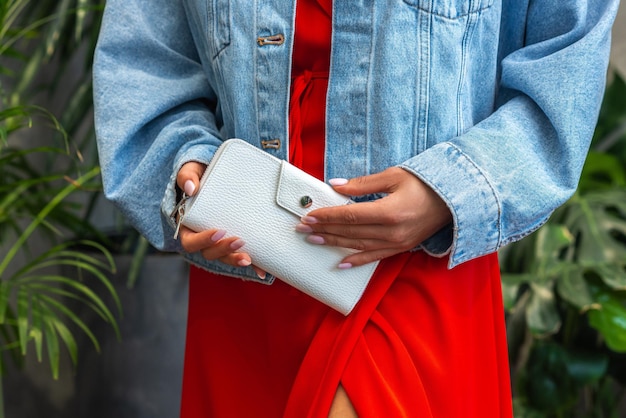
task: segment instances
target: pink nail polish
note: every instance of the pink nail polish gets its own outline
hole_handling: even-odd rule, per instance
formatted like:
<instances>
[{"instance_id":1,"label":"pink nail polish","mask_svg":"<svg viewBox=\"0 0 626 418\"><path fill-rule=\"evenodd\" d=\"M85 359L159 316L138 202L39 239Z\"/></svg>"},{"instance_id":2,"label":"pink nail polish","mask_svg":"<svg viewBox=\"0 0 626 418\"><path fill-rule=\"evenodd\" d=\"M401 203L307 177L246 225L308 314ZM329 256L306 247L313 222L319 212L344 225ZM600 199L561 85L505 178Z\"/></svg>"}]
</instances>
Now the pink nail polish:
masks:
<instances>
[{"instance_id":1,"label":"pink nail polish","mask_svg":"<svg viewBox=\"0 0 626 418\"><path fill-rule=\"evenodd\" d=\"M342 186L347 184L348 182L348 180L343 178L334 178L329 180L329 184L330 184L333 186Z\"/></svg>"},{"instance_id":2,"label":"pink nail polish","mask_svg":"<svg viewBox=\"0 0 626 418\"><path fill-rule=\"evenodd\" d=\"M316 235L311 235L306 238L308 242L318 245L324 245L325 243L325 241L323 237Z\"/></svg>"},{"instance_id":3,"label":"pink nail polish","mask_svg":"<svg viewBox=\"0 0 626 418\"><path fill-rule=\"evenodd\" d=\"M241 248L245 245L245 242L243 240L239 239L237 239L237 240L231 243L230 246L231 250L235 251Z\"/></svg>"},{"instance_id":4,"label":"pink nail polish","mask_svg":"<svg viewBox=\"0 0 626 418\"><path fill-rule=\"evenodd\" d=\"M304 233L309 233L313 232L313 230L309 225L303 224L298 224L295 229L296 229L297 232Z\"/></svg>"},{"instance_id":5,"label":"pink nail polish","mask_svg":"<svg viewBox=\"0 0 626 418\"><path fill-rule=\"evenodd\" d=\"M314 224L318 223L318 220L316 218L309 216L305 216L301 218L301 222L305 224Z\"/></svg>"},{"instance_id":6,"label":"pink nail polish","mask_svg":"<svg viewBox=\"0 0 626 418\"><path fill-rule=\"evenodd\" d=\"M191 196L194 194L195 190L195 185L193 181L191 180L187 180L184 185L184 191L187 196Z\"/></svg>"},{"instance_id":7,"label":"pink nail polish","mask_svg":"<svg viewBox=\"0 0 626 418\"><path fill-rule=\"evenodd\" d=\"M211 236L211 240L214 242L216 242L220 240L226 235L226 231L222 230L218 230Z\"/></svg>"},{"instance_id":8,"label":"pink nail polish","mask_svg":"<svg viewBox=\"0 0 626 418\"><path fill-rule=\"evenodd\" d=\"M350 263L342 263L338 265L339 270L340 269L349 269L353 267L354 266Z\"/></svg>"}]
</instances>

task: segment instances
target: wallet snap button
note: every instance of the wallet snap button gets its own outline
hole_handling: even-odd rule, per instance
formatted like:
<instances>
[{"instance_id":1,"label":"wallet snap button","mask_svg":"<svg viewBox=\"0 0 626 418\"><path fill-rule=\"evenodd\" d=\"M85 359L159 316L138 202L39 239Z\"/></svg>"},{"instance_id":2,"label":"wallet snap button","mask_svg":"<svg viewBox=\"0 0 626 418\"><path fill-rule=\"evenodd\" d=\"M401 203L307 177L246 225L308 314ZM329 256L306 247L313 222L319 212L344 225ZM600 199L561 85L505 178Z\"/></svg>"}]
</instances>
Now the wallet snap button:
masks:
<instances>
[{"instance_id":1,"label":"wallet snap button","mask_svg":"<svg viewBox=\"0 0 626 418\"><path fill-rule=\"evenodd\" d=\"M300 205L304 208L308 208L312 206L313 202L312 198L309 196L302 196L300 200Z\"/></svg>"}]
</instances>

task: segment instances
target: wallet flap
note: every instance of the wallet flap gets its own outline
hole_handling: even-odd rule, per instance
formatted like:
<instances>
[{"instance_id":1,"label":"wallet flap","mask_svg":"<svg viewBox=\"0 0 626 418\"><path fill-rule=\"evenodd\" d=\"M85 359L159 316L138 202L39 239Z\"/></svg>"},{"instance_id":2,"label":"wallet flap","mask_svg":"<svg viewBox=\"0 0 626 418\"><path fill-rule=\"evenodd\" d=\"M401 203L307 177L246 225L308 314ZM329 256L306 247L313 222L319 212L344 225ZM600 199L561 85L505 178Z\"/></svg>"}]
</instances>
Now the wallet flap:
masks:
<instances>
[{"instance_id":1,"label":"wallet flap","mask_svg":"<svg viewBox=\"0 0 626 418\"><path fill-rule=\"evenodd\" d=\"M304 172L282 160L276 200L277 204L292 213L299 217L305 216L309 212L315 209L323 207L344 205L351 203L350 198L337 192L329 185Z\"/></svg>"}]
</instances>

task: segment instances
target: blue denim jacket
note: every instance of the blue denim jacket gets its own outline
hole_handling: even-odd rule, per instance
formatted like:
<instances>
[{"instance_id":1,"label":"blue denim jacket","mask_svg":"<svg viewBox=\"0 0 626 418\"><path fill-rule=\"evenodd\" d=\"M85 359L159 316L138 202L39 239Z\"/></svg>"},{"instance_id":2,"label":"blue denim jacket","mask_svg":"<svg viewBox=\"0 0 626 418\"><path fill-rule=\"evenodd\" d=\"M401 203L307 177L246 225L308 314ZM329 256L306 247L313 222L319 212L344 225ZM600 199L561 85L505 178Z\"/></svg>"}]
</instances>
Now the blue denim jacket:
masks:
<instances>
[{"instance_id":1,"label":"blue denim jacket","mask_svg":"<svg viewBox=\"0 0 626 418\"><path fill-rule=\"evenodd\" d=\"M618 0L343 0L334 2L331 64L327 103L326 178L362 176L398 165L422 179L444 199L453 213L453 224L421 244L432 255L449 255L449 267L491 252L534 231L575 191L594 127L604 89L609 52L611 26L618 7ZM285 160L288 148L288 112L295 1L259 0L108 0L94 64L96 130L106 196L117 204L133 225L160 250L182 251L169 216L175 202L175 175L183 163L190 161L208 162L224 138L239 137ZM236 268L202 259L198 254L186 254L187 258L213 272L256 280L251 268Z\"/></svg>"}]
</instances>

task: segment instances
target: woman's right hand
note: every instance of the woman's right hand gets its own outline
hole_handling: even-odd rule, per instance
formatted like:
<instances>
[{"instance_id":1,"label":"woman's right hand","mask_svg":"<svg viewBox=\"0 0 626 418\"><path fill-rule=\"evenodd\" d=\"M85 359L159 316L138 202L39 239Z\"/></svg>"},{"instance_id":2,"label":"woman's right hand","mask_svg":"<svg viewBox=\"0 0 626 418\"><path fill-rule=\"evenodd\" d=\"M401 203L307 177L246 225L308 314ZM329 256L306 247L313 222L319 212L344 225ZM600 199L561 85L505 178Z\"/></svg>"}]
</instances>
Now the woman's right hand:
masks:
<instances>
[{"instance_id":1,"label":"woman's right hand","mask_svg":"<svg viewBox=\"0 0 626 418\"><path fill-rule=\"evenodd\" d=\"M252 266L259 277L264 279L266 275L265 271L253 265L251 257L247 253L238 251L245 245L244 241L237 237L232 237L224 238L227 231L217 229L213 229L200 232L196 232L181 225L179 233L181 244L184 250L189 253L200 252L205 259L210 260L218 260L226 264L237 267L241 267ZM177 175L177 185L189 196L193 196L198 189L200 179L206 168L206 165L196 162L189 162L182 166Z\"/></svg>"}]
</instances>

